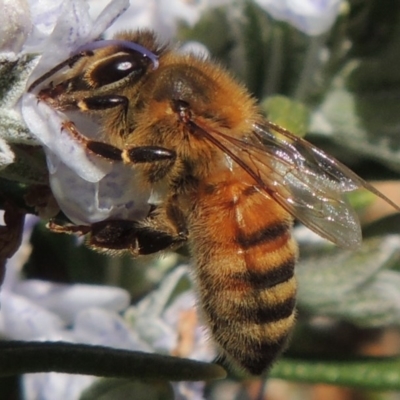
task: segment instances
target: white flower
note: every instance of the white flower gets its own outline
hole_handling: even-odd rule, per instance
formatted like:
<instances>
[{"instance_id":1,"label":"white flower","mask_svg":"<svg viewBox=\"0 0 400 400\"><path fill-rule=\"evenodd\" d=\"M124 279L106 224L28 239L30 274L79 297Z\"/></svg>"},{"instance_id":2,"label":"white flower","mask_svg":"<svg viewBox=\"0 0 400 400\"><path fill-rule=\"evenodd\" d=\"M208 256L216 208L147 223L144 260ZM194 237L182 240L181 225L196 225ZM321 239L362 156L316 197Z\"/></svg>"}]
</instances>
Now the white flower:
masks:
<instances>
[{"instance_id":1,"label":"white flower","mask_svg":"<svg viewBox=\"0 0 400 400\"><path fill-rule=\"evenodd\" d=\"M151 351L151 347L142 340L121 317L118 313L128 307L130 300L129 294L121 288L91 285L75 285L57 284L36 280L21 280L21 270L31 251L29 241L32 229L38 218L28 216L25 228L21 247L8 262L5 279L0 294L0 335L15 340L66 341L102 345L133 350ZM26 400L62 400L79 398L81 392L97 378L94 377L54 373L41 373L24 375L23 383Z\"/></svg>"},{"instance_id":2,"label":"white flower","mask_svg":"<svg viewBox=\"0 0 400 400\"><path fill-rule=\"evenodd\" d=\"M125 318L130 322L141 338L147 342L157 352L208 362L213 361L216 357L216 351L209 339L205 328L202 324L196 306L196 297L193 290L187 290L174 298L173 295L181 280L190 280L189 268L181 265L168 275L162 282L159 288L147 296L135 306L129 307L125 314ZM177 400L199 400L204 398L204 382L182 382L173 384Z\"/></svg>"},{"instance_id":3,"label":"white flower","mask_svg":"<svg viewBox=\"0 0 400 400\"><path fill-rule=\"evenodd\" d=\"M164 278L159 288L148 295L136 305L128 308L125 313L125 318L134 328L143 340L147 342L151 347L160 352L167 354L178 354L179 341L180 333L179 332L182 315L188 316L188 313L193 313L193 324L191 324L191 329L185 329L185 334L192 335L193 345L183 356L201 361L210 361L216 356L214 348L207 339L206 331L198 316L196 306L196 297L193 290L186 291L175 297L174 294L180 282L185 280L191 282L189 270L188 266L180 266Z\"/></svg>"},{"instance_id":4,"label":"white flower","mask_svg":"<svg viewBox=\"0 0 400 400\"><path fill-rule=\"evenodd\" d=\"M20 248L8 262L5 277L0 294L1 303L0 318L2 322L0 330L4 336L14 339L25 340L43 339L54 334L62 335L66 327L78 320L81 313L96 308L112 314L120 312L128 307L130 300L129 294L121 288L79 284L71 285L54 283L37 280L22 280L21 275L23 266L30 254L29 238L34 224L38 221L37 217L27 216L22 244ZM68 336L72 331L68 330Z\"/></svg>"},{"instance_id":5,"label":"white flower","mask_svg":"<svg viewBox=\"0 0 400 400\"><path fill-rule=\"evenodd\" d=\"M36 71L37 75L67 58L71 52L81 45L99 38L102 33L111 25L116 18L126 10L129 5L129 0L111 0L94 21L91 17L87 1L77 0L65 0L53 2L44 0L45 1L30 0L30 6L32 11L34 27L34 33L25 44L25 52L33 50L41 54L40 68Z\"/></svg>"},{"instance_id":6,"label":"white flower","mask_svg":"<svg viewBox=\"0 0 400 400\"><path fill-rule=\"evenodd\" d=\"M0 26L0 51L8 51L18 53L22 48L31 30L32 23L30 16L29 5L27 0L0 0L0 8L2 15Z\"/></svg>"},{"instance_id":7,"label":"white flower","mask_svg":"<svg viewBox=\"0 0 400 400\"><path fill-rule=\"evenodd\" d=\"M23 386L24 400L77 400L81 398L81 393L93 383L97 379L91 376L79 375L72 375L60 373L38 373L25 375L23 379Z\"/></svg>"},{"instance_id":8,"label":"white flower","mask_svg":"<svg viewBox=\"0 0 400 400\"><path fill-rule=\"evenodd\" d=\"M67 132L61 129L62 123L68 119L67 115L53 109L43 102L37 102L36 93L25 93L21 102L21 113L26 125L39 143L43 145L46 153L51 188L59 206L72 222L81 225L88 225L108 218L130 220L139 220L147 216L150 209L149 200L159 195L142 186L139 191L135 170L120 163L111 163L90 153ZM189 3L179 0L168 2L161 0L147 2L134 0L125 14L121 16L130 4L128 0L97 1L70 0L51 2L30 0L30 11L33 28L24 46L24 52L40 53L40 59L29 80L28 85L65 59L80 46L96 39L106 31L108 36L122 29L134 29L146 26L156 28L166 39L175 32L178 19L193 25L200 17L201 13L209 8L228 2L224 0L216 2L204 1ZM95 123L84 121L86 135L96 138L99 128ZM13 159L8 157L4 163L5 167ZM118 23L111 25L118 18ZM88 6L93 6L91 11Z\"/></svg>"},{"instance_id":9,"label":"white flower","mask_svg":"<svg viewBox=\"0 0 400 400\"><path fill-rule=\"evenodd\" d=\"M115 218L137 220L147 215L150 206L146 204L151 192L145 190L139 191L135 190L135 174L131 169L117 163L113 165L97 157L89 155L81 145L66 132L61 130L62 121L68 119L63 114L54 110L42 102L38 104L35 94L29 92L22 97L21 110L25 123L43 146L46 152L52 190L62 210L76 224L89 224L103 220L111 216ZM41 57L37 67L30 78L30 83L65 59L80 46L97 39L128 6L128 0L112 0L93 22L90 16L87 3L77 0L67 0L62 3L59 16L50 35L44 39L38 40L36 44L31 41L30 46L41 51ZM93 124L92 129L98 129Z\"/></svg>"},{"instance_id":10,"label":"white flower","mask_svg":"<svg viewBox=\"0 0 400 400\"><path fill-rule=\"evenodd\" d=\"M0 331L7 338L23 340L60 340L80 342L148 351L157 348L168 354L177 349L178 335L176 330L176 321L172 323L163 317L168 309L163 301L156 300L158 307L154 309L148 299L141 302L139 316L146 317L144 324L139 317L136 325L125 321L117 313L127 307L129 298L123 289L82 285L61 285L35 280L25 281L21 279L20 272L23 264L30 251L27 232L22 246L9 263L6 277L1 294ZM35 94L27 92L21 102L21 111L27 125L46 151L52 189L64 211L75 223L90 223L104 219L111 215L126 218L138 219L148 212L147 200L152 193L134 194L134 174L131 169L118 164L112 165L99 158L87 154L67 133L60 130L64 115L37 101ZM67 0L52 2L31 0L29 13L33 27L23 46L23 52L36 52L41 56L35 60L37 66L29 78L28 85L58 63L67 58L78 47L99 37L126 8L129 0L112 0L104 11L92 12L98 16L92 19L85 0ZM78 397L81 390L93 381L93 377L72 377L66 374L29 374L23 379L27 399L73 399ZM201 354L201 346L192 348L196 358L211 360L213 352ZM166 295L164 286L164 298L170 298L175 286L171 283ZM153 11L150 3L141 3L142 10ZM202 338L202 329L195 328L195 337ZM161 18L162 14L158 9L156 15ZM189 307L193 311L193 300ZM187 300L183 305L188 308Z\"/></svg>"},{"instance_id":11,"label":"white flower","mask_svg":"<svg viewBox=\"0 0 400 400\"><path fill-rule=\"evenodd\" d=\"M62 9L62 4L64 0L28 0L32 22L33 28L39 32L43 35L50 35L53 30L56 23L61 13Z\"/></svg>"},{"instance_id":12,"label":"white flower","mask_svg":"<svg viewBox=\"0 0 400 400\"><path fill-rule=\"evenodd\" d=\"M168 40L176 34L178 23L182 22L192 26L199 20L202 14L211 8L220 6L225 4L232 3L232 0L198 0L194 1L180 0L132 0L130 6L127 11L118 19L117 23L110 27L106 32L107 37L111 36L115 33L121 30L128 30L144 28L152 28L164 40ZM99 8L103 7L105 0L90 0L90 4L94 6L93 9L94 15Z\"/></svg>"},{"instance_id":13,"label":"white flower","mask_svg":"<svg viewBox=\"0 0 400 400\"><path fill-rule=\"evenodd\" d=\"M204 361L212 361L215 357L215 351L207 339L205 331L198 320L193 291L187 291L173 299L177 285L184 279L188 279L189 268L181 266L168 275L157 290L152 292L135 306L127 308L129 304L129 295L125 290L106 286L57 284L35 280L22 280L21 271L31 252L29 241L33 225L39 220L35 217L28 217L21 247L9 261L0 297L1 306L0 315L0 334L13 340L67 341L149 352L156 351ZM55 373L26 374L23 379L23 384L26 400L71 400L78 399L83 390L95 381L95 377L63 374ZM181 383L174 386L181 399L193 399L202 398L203 384L197 383ZM117 313L126 309L123 318Z\"/></svg>"},{"instance_id":14,"label":"white flower","mask_svg":"<svg viewBox=\"0 0 400 400\"><path fill-rule=\"evenodd\" d=\"M337 17L342 0L255 0L258 4L276 19L288 22L300 30L309 35L314 36L322 34L330 29Z\"/></svg>"}]
</instances>

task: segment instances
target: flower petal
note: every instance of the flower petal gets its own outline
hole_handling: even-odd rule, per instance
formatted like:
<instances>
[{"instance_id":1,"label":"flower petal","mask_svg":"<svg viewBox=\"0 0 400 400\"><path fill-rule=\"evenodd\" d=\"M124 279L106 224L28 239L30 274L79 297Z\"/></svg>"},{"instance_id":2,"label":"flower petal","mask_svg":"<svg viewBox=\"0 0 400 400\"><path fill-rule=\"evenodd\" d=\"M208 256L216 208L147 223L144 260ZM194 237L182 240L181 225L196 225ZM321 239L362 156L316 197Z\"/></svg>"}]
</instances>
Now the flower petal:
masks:
<instances>
[{"instance_id":1,"label":"flower petal","mask_svg":"<svg viewBox=\"0 0 400 400\"><path fill-rule=\"evenodd\" d=\"M6 0L2 2L1 12L2 16L0 27L0 51L9 51L17 53L20 51L30 32L32 24L28 1L26 0Z\"/></svg>"},{"instance_id":2,"label":"flower petal","mask_svg":"<svg viewBox=\"0 0 400 400\"><path fill-rule=\"evenodd\" d=\"M71 323L78 314L84 309L96 306L111 311L119 312L128 307L130 300L129 293L123 289L117 287L113 287L90 285L81 284L69 285L56 284L49 282L34 280L25 280L16 285L15 290L16 293L24 296L32 301L39 306L56 313L68 323Z\"/></svg>"},{"instance_id":3,"label":"flower petal","mask_svg":"<svg viewBox=\"0 0 400 400\"><path fill-rule=\"evenodd\" d=\"M60 160L68 163L68 165L74 166L75 170L81 177L90 182L96 182L105 176L106 173L110 171L111 167L109 163L95 159L98 163L90 159L82 146L66 132L61 129L62 123L61 114L42 102L38 102L36 96L30 92L23 96L21 109L23 117L27 125L37 138L47 149L51 150L50 155L56 153L57 157L51 157L49 164L50 174L57 170L58 156Z\"/></svg>"},{"instance_id":4,"label":"flower petal","mask_svg":"<svg viewBox=\"0 0 400 400\"><path fill-rule=\"evenodd\" d=\"M337 18L342 0L255 0L258 4L276 19L288 22L305 33L312 36L321 34L329 30Z\"/></svg>"},{"instance_id":5,"label":"flower petal","mask_svg":"<svg viewBox=\"0 0 400 400\"><path fill-rule=\"evenodd\" d=\"M75 223L85 225L111 218L136 220L145 217L149 211L148 200L150 196L150 189L137 190L137 184L133 170L118 163L113 164L95 155L91 154L66 131L61 128L64 120L69 120L67 116L53 109L42 102L38 103L36 96L28 92L22 99L21 109L24 120L31 131L45 147L50 175L51 188L62 210ZM62 12L49 38L42 43L43 55L30 80L32 82L59 62L67 58L71 52L81 45L97 38L129 5L129 0L112 0L95 21L91 21L86 2L83 6L79 0L67 0L62 6ZM99 127L95 124L85 120L86 132L98 133Z\"/></svg>"},{"instance_id":6,"label":"flower petal","mask_svg":"<svg viewBox=\"0 0 400 400\"><path fill-rule=\"evenodd\" d=\"M84 375L75 375L51 372L53 373L46 373L26 374L23 378L23 382L24 400L74 400L79 399L84 389L88 387L98 378Z\"/></svg>"},{"instance_id":7,"label":"flower petal","mask_svg":"<svg viewBox=\"0 0 400 400\"><path fill-rule=\"evenodd\" d=\"M89 182L82 177L78 175L64 164L60 162L50 175L50 185L60 207L63 211L74 223L86 225L90 224L110 218L116 219L133 220L139 220L147 216L150 210L150 206L148 202L151 193L149 188L141 187L138 191L138 184L134 170L121 163L114 164L109 172L97 182Z\"/></svg>"},{"instance_id":8,"label":"flower petal","mask_svg":"<svg viewBox=\"0 0 400 400\"><path fill-rule=\"evenodd\" d=\"M3 316L4 328L3 334L7 337L17 340L32 340L48 334L55 331L61 330L65 325L61 319L56 314L52 313L24 298L13 294L9 292L3 294L1 303L2 307L0 313Z\"/></svg>"},{"instance_id":9,"label":"flower petal","mask_svg":"<svg viewBox=\"0 0 400 400\"><path fill-rule=\"evenodd\" d=\"M93 344L102 345L119 348L134 350L140 350L149 352L153 350L143 341L139 337L127 324L119 315L99 308L91 308L83 311L77 315L75 322L73 331L78 341Z\"/></svg>"}]
</instances>

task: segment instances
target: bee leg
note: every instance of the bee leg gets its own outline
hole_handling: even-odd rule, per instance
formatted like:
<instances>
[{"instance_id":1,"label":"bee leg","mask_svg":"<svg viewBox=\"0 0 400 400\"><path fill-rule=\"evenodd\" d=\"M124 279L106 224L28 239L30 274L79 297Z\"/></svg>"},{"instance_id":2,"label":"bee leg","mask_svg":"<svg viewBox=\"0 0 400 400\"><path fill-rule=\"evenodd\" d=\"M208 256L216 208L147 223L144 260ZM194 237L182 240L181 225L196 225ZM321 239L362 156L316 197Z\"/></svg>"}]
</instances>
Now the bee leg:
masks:
<instances>
[{"instance_id":1,"label":"bee leg","mask_svg":"<svg viewBox=\"0 0 400 400\"><path fill-rule=\"evenodd\" d=\"M75 234L79 236L82 236L87 234L91 232L91 228L90 226L80 225L72 225L70 224L66 225L62 225L58 224L55 220L50 220L46 225L47 228L51 231L57 233Z\"/></svg>"},{"instance_id":2,"label":"bee leg","mask_svg":"<svg viewBox=\"0 0 400 400\"><path fill-rule=\"evenodd\" d=\"M89 226L77 225L59 225L55 221L51 221L46 225L51 231L56 233L75 234L79 236L84 236L88 235L87 244L98 250L109 251L128 251L134 256L153 254L162 250L178 248L186 242L187 238L186 233L182 231L178 232L173 227L157 218L148 217L143 221L139 222L122 220L110 220L98 222Z\"/></svg>"},{"instance_id":3,"label":"bee leg","mask_svg":"<svg viewBox=\"0 0 400 400\"><path fill-rule=\"evenodd\" d=\"M77 104L81 111L88 111L105 110L116 107L122 107L126 116L129 104L129 101L127 97L119 95L102 95L100 96L95 96L87 97L81 100Z\"/></svg>"},{"instance_id":4,"label":"bee leg","mask_svg":"<svg viewBox=\"0 0 400 400\"><path fill-rule=\"evenodd\" d=\"M89 240L89 245L97 249L110 250L127 250L134 256L152 254L163 250L180 248L187 241L188 237L184 216L175 199L171 199L160 207L154 207L147 218L141 221L109 220L96 223L91 226L91 232Z\"/></svg>"},{"instance_id":5,"label":"bee leg","mask_svg":"<svg viewBox=\"0 0 400 400\"><path fill-rule=\"evenodd\" d=\"M80 143L89 151L101 157L111 161L122 161L128 164L149 163L163 161L174 161L176 158L176 152L159 146L140 146L122 150L114 146L104 142L91 140L80 133L72 121L67 121L62 124L62 129L66 130L74 139Z\"/></svg>"},{"instance_id":6,"label":"bee leg","mask_svg":"<svg viewBox=\"0 0 400 400\"><path fill-rule=\"evenodd\" d=\"M80 110L84 112L91 111L100 111L118 107L122 108L121 109L121 117L120 115L122 126L126 126L127 116L129 104L129 101L127 97L119 95L99 95L97 96L92 96L84 98L78 101L77 105ZM126 132L121 132L121 135L125 135L127 133L125 128L124 131Z\"/></svg>"},{"instance_id":7,"label":"bee leg","mask_svg":"<svg viewBox=\"0 0 400 400\"><path fill-rule=\"evenodd\" d=\"M121 125L125 127L121 129L120 135L124 136L128 133L127 126L127 117L129 105L129 100L126 96L116 95L99 95L95 96L86 97L78 101L77 104L78 108L83 112L91 111L93 112L105 110L120 107L121 109L120 113Z\"/></svg>"},{"instance_id":8,"label":"bee leg","mask_svg":"<svg viewBox=\"0 0 400 400\"><path fill-rule=\"evenodd\" d=\"M137 222L121 220L110 220L97 223L93 225L88 243L93 248L107 250L127 250L134 256L153 254L163 250L178 248L186 242L188 236L183 232L176 233L171 231L166 227L160 227L154 221L147 221ZM167 228L165 230L160 228Z\"/></svg>"},{"instance_id":9,"label":"bee leg","mask_svg":"<svg viewBox=\"0 0 400 400\"><path fill-rule=\"evenodd\" d=\"M173 242L173 237L164 232L154 231L146 227L142 227L138 222L122 220L108 220L93 224L88 244L96 249L111 250L128 250L135 256L154 253L172 246Z\"/></svg>"},{"instance_id":10,"label":"bee leg","mask_svg":"<svg viewBox=\"0 0 400 400\"><path fill-rule=\"evenodd\" d=\"M162 161L175 161L176 157L176 151L157 146L140 146L138 147L134 147L123 150L122 155L123 161L126 163L131 163L135 164L140 163L150 163Z\"/></svg>"},{"instance_id":11,"label":"bee leg","mask_svg":"<svg viewBox=\"0 0 400 400\"><path fill-rule=\"evenodd\" d=\"M184 245L188 238L188 233L186 225L186 220L183 213L176 200L175 195L169 199L160 207L155 207L150 213L148 217L138 223L141 230L139 236L141 240L140 247L141 254L147 254L143 252L146 252L154 248L154 242L165 245L163 249L159 249L156 251L168 249L176 249Z\"/></svg>"}]
</instances>

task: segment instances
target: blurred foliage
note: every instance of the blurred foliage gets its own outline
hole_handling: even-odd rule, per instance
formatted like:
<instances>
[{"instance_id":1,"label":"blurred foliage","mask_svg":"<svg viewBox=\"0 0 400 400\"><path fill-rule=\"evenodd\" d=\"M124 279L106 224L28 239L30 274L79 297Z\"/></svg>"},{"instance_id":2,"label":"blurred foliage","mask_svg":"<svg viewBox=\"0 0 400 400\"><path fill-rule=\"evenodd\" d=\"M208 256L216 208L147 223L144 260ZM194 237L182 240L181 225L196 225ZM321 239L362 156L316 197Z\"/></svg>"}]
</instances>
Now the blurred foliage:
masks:
<instances>
[{"instance_id":1,"label":"blurred foliage","mask_svg":"<svg viewBox=\"0 0 400 400\"><path fill-rule=\"evenodd\" d=\"M240 9L231 10L223 8L209 11L193 28L182 26L179 32L179 40L198 40L206 45L214 58L218 59L247 85L271 118L295 132L311 132L310 138L335 152L335 156L358 168L364 178L375 176L378 161L382 179L397 177L400 168L400 2L389 0L352 0L346 3L331 33L318 37L309 37L285 23L275 21L251 1L244 2ZM287 355L271 370L271 376L301 382L318 382L383 390L400 390L400 360L396 357L400 347L394 347L388 358L384 352L378 357L364 357L362 345L365 337L376 339L390 328L398 329L400 321L400 258L399 216L393 216L366 227L367 239L357 252L346 251L312 238L300 241L301 257L297 271L299 282L299 323ZM129 289L134 300L141 298L155 287L168 269L183 261L177 256L167 267L156 259L132 260L128 257L117 259L95 253L78 244L73 237L53 235L38 225L32 237L33 253L25 269L27 276L66 282L85 282L117 284ZM12 145L17 155L17 162L0 171L1 205L6 198L30 212L34 211L23 200L30 183L47 183L43 153L36 147L26 147L29 135L14 120ZM106 380L89 389L81 399L126 397L126 392L135 391L136 395L147 393L149 398L172 399L169 384L162 382L153 387L151 396L146 382ZM32 68L31 58L13 64L15 68ZM7 137L11 125L3 118L1 137ZM353 204L357 208L368 206L370 199L362 198ZM6 100L12 86L2 86L0 92Z\"/></svg>"},{"instance_id":2,"label":"blurred foliage","mask_svg":"<svg viewBox=\"0 0 400 400\"><path fill-rule=\"evenodd\" d=\"M323 383L342 386L358 387L364 389L382 390L384 391L391 390L400 391L400 358L395 358L363 357L365 358L336 360L328 359L300 359L282 358L276 365L271 372L271 377L275 377L305 383Z\"/></svg>"},{"instance_id":3,"label":"blurred foliage","mask_svg":"<svg viewBox=\"0 0 400 400\"><path fill-rule=\"evenodd\" d=\"M309 112L302 102L295 101L283 96L276 95L269 97L260 104L262 111L268 119L276 124L281 126L298 136L306 136L309 120Z\"/></svg>"}]
</instances>

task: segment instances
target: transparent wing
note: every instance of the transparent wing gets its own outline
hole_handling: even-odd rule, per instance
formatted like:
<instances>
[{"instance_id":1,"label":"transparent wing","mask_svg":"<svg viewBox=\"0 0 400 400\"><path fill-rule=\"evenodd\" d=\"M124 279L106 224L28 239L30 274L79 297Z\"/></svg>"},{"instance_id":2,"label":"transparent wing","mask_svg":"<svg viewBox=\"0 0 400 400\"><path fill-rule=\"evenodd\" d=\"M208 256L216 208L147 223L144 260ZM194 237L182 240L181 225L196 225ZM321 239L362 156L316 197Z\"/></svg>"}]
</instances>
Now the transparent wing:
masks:
<instances>
[{"instance_id":1,"label":"transparent wing","mask_svg":"<svg viewBox=\"0 0 400 400\"><path fill-rule=\"evenodd\" d=\"M273 193L269 194L283 207L308 227L320 235L343 247L358 247L361 243L361 230L357 215L344 196L345 193L365 186L363 181L359 177L346 167L309 143L283 130L275 132L267 125L255 125L254 130L255 137L247 139L254 144L251 151L255 164L260 167L258 170L263 181L269 186L273 185ZM259 144L271 157L268 163L271 170L262 167L265 163L261 158Z\"/></svg>"},{"instance_id":2,"label":"transparent wing","mask_svg":"<svg viewBox=\"0 0 400 400\"><path fill-rule=\"evenodd\" d=\"M275 200L291 214L316 233L342 247L349 248L355 248L361 244L361 229L356 213L344 197L345 193L363 187L369 190L389 203L395 208L400 209L395 204L341 163L301 138L295 136L286 130L272 123L266 121L261 123L254 124L252 134L240 139L234 138L224 133L208 128L200 123L196 125L201 131L205 138L213 143L235 162L249 173L255 181L260 190Z\"/></svg>"}]
</instances>

